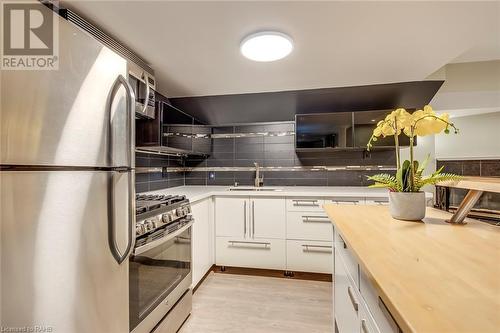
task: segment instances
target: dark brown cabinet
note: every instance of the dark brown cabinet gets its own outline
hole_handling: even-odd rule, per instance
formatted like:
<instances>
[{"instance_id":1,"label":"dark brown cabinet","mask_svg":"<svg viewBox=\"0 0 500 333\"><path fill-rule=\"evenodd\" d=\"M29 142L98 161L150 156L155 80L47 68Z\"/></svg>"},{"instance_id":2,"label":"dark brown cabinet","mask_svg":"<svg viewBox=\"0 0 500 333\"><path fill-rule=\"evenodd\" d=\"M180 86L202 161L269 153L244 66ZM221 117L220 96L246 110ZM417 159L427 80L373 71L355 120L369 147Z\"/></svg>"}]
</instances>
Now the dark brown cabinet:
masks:
<instances>
[{"instance_id":1,"label":"dark brown cabinet","mask_svg":"<svg viewBox=\"0 0 500 333\"><path fill-rule=\"evenodd\" d=\"M178 109L169 102L167 98L157 93L158 96L155 111L155 119L146 119L140 118L136 119L136 150L144 152L151 152L169 155L208 155L211 150L210 141L211 128L201 123L183 111Z\"/></svg>"}]
</instances>

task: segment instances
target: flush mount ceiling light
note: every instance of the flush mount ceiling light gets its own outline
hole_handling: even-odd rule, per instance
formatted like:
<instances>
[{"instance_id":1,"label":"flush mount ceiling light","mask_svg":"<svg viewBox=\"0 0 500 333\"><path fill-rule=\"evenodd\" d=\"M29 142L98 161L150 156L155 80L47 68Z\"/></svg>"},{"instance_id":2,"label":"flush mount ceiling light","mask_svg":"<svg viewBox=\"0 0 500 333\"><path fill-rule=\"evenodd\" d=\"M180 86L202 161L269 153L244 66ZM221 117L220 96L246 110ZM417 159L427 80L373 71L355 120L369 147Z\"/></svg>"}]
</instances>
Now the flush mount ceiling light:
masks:
<instances>
[{"instance_id":1,"label":"flush mount ceiling light","mask_svg":"<svg viewBox=\"0 0 500 333\"><path fill-rule=\"evenodd\" d=\"M240 46L241 53L247 58L255 61L264 62L276 61L289 55L293 49L293 40L287 35L283 33L270 31L261 32L252 34L243 39Z\"/></svg>"}]
</instances>

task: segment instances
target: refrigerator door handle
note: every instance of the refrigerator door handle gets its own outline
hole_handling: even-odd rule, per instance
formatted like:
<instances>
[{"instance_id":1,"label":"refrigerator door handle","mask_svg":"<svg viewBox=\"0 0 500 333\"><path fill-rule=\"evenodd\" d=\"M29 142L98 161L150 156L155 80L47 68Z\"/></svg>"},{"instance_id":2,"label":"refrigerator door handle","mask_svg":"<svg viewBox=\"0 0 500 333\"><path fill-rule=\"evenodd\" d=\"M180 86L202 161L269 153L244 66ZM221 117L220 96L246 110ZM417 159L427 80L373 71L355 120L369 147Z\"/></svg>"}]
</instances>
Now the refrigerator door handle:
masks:
<instances>
[{"instance_id":1,"label":"refrigerator door handle","mask_svg":"<svg viewBox=\"0 0 500 333\"><path fill-rule=\"evenodd\" d=\"M112 165L113 149L113 131L111 119L111 106L115 96L120 86L124 87L126 91L127 136L127 145L129 148L127 152L128 162L128 168L122 171L120 170L116 172L127 171L128 209L128 237L126 249L122 255L119 249L116 240L116 227L115 204L115 189L114 178L115 172L111 172L108 182L108 241L111 253L119 265L129 256L133 249L135 239L134 235L135 217L135 206L134 173L133 169L134 165L134 140L135 136L133 123L134 121L134 108L135 97L133 91L128 82L122 75L119 75L111 88L108 107L109 119L109 139L108 154L109 164Z\"/></svg>"},{"instance_id":2,"label":"refrigerator door handle","mask_svg":"<svg viewBox=\"0 0 500 333\"><path fill-rule=\"evenodd\" d=\"M134 171L127 172L128 190L128 198L129 202L128 207L128 216L127 247L123 253L120 251L116 240L116 236L115 189L114 178L116 174L121 172L111 171L108 180L108 241L111 253L119 265L126 260L133 250L135 241L134 229L135 223L135 205L134 190L133 186L134 182Z\"/></svg>"},{"instance_id":3,"label":"refrigerator door handle","mask_svg":"<svg viewBox=\"0 0 500 333\"><path fill-rule=\"evenodd\" d=\"M116 167L113 162L113 128L111 110L113 101L120 87L123 86L126 92L126 106L127 124L126 122L127 130L127 146L129 149L127 150L128 168L134 168L135 135L134 122L135 117L134 110L135 96L132 88L127 80L122 75L118 75L110 91L107 110L108 114L108 131L109 135L108 146L108 164Z\"/></svg>"}]
</instances>

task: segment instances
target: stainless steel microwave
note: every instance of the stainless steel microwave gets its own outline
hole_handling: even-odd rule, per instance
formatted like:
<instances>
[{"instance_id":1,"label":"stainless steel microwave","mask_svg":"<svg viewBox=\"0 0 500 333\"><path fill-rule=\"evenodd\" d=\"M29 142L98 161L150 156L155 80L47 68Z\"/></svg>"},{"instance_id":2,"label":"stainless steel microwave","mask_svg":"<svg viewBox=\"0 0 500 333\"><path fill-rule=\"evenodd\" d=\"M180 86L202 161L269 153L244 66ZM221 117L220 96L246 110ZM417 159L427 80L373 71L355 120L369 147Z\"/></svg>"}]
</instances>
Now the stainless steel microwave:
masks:
<instances>
[{"instance_id":1,"label":"stainless steel microwave","mask_svg":"<svg viewBox=\"0 0 500 333\"><path fill-rule=\"evenodd\" d=\"M141 68L133 63L129 62L128 67L129 77L128 79L131 86L135 93L135 107L136 117L142 118L155 119L155 99L156 81L154 75Z\"/></svg>"}]
</instances>

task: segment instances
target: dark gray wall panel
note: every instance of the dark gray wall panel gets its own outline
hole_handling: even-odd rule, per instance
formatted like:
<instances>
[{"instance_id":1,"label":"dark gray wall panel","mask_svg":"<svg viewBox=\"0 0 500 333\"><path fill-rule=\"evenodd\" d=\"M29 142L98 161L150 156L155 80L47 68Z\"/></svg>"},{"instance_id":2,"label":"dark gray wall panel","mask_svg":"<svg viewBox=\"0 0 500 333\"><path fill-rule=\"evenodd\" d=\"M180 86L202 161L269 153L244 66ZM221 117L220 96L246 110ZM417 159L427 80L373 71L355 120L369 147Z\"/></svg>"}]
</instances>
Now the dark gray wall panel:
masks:
<instances>
[{"instance_id":1,"label":"dark gray wall panel","mask_svg":"<svg viewBox=\"0 0 500 333\"><path fill-rule=\"evenodd\" d=\"M345 111L385 110L400 107L411 108L420 108L429 103L444 81L417 81L363 86L330 88L244 94L175 98L169 99L175 106L208 124L215 125L224 124L281 121L288 121L294 119L295 114L314 113L323 113Z\"/></svg>"}]
</instances>

